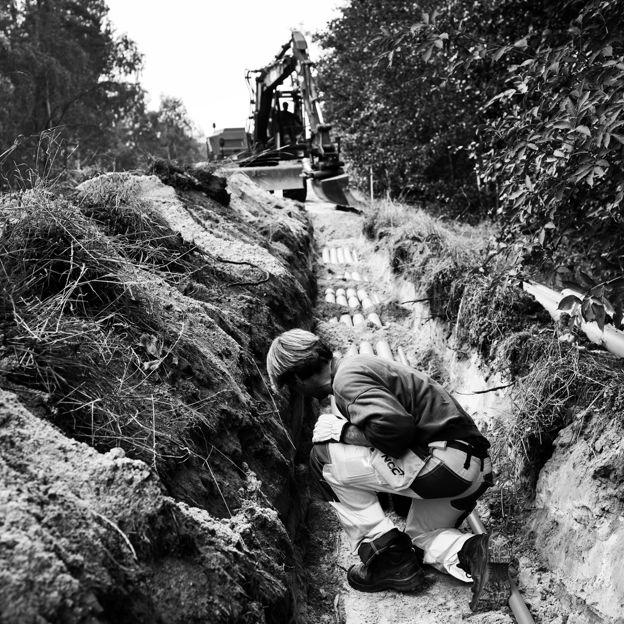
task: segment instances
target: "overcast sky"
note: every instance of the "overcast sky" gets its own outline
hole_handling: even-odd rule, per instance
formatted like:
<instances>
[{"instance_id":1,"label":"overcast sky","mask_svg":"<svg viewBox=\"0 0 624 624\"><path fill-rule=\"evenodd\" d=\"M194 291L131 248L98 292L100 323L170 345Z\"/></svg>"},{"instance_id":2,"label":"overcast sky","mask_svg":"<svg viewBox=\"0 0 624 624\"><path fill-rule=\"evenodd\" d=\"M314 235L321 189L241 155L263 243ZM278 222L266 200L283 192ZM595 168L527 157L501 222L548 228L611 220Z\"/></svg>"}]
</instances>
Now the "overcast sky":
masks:
<instances>
[{"instance_id":1,"label":"overcast sky","mask_svg":"<svg viewBox=\"0 0 624 624\"><path fill-rule=\"evenodd\" d=\"M144 69L140 81L150 96L150 108L157 108L162 94L181 98L194 122L203 133L210 134L213 122L218 128L244 126L249 115L249 93L245 79L245 70L259 68L269 63L289 38L291 29L298 29L307 34L323 28L336 14L344 0L108 0L109 18L119 33L125 33L136 42L144 57Z\"/></svg>"}]
</instances>

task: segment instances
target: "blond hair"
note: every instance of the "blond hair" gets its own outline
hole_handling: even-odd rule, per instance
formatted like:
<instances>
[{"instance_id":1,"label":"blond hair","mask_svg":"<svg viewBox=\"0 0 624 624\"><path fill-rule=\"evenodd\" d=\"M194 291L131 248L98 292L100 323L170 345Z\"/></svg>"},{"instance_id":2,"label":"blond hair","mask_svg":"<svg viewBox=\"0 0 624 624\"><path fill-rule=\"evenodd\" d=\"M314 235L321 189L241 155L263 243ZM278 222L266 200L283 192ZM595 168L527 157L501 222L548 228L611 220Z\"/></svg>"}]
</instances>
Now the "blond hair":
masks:
<instances>
[{"instance_id":1,"label":"blond hair","mask_svg":"<svg viewBox=\"0 0 624 624\"><path fill-rule=\"evenodd\" d=\"M278 391L280 387L291 382L295 374L304 377L319 371L324 363L331 360L332 354L328 347L322 342L320 338L311 332L300 329L294 329L285 332L273 340L268 352L266 360L267 370L273 391Z\"/></svg>"}]
</instances>

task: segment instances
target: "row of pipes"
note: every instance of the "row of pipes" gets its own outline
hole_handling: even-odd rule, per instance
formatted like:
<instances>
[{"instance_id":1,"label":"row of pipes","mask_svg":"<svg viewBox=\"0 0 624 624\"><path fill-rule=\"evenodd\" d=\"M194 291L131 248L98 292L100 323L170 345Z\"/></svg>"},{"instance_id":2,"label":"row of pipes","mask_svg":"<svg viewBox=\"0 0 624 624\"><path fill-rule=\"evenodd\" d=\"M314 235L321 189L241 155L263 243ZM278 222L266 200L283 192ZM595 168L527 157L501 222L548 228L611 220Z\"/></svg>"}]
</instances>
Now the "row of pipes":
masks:
<instances>
[{"instance_id":1,"label":"row of pipes","mask_svg":"<svg viewBox=\"0 0 624 624\"><path fill-rule=\"evenodd\" d=\"M367 291L363 288L356 289L354 288L327 288L325 294L325 301L329 303L336 304L347 307L351 310L352 314L348 313L342 314L340 318L336 317L329 318L330 323L340 322L348 326L352 326L356 327L363 326L368 322L372 323L375 327L382 327L381 319L377 313L373 311L368 312L365 318L364 313L380 303L380 299L376 294L368 295ZM361 308L362 312L356 311Z\"/></svg>"},{"instance_id":2,"label":"row of pipes","mask_svg":"<svg viewBox=\"0 0 624 624\"><path fill-rule=\"evenodd\" d=\"M324 264L358 264L360 260L357 251L344 247L326 247L322 249L322 260Z\"/></svg>"}]
</instances>

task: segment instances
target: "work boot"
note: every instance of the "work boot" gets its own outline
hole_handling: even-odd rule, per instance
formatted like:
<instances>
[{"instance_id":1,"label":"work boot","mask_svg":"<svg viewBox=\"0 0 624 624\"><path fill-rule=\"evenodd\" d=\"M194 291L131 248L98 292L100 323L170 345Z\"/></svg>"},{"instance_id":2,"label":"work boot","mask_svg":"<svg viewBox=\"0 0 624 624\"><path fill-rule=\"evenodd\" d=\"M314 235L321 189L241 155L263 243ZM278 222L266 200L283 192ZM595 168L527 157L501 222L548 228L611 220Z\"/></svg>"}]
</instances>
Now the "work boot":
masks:
<instances>
[{"instance_id":1,"label":"work boot","mask_svg":"<svg viewBox=\"0 0 624 624\"><path fill-rule=\"evenodd\" d=\"M472 598L470 602L470 607L472 611L476 610L479 599L484 588L488 581L489 575L489 534L480 534L469 538L463 545L458 554L459 562L458 566L473 578L472 591Z\"/></svg>"},{"instance_id":2,"label":"work boot","mask_svg":"<svg viewBox=\"0 0 624 624\"><path fill-rule=\"evenodd\" d=\"M375 540L361 544L358 550L362 563L351 566L347 573L347 579L351 587L359 591L368 592L376 592L386 590L393 590L403 592L412 592L421 590L426 588L428 584L411 543L409 536L395 528Z\"/></svg>"},{"instance_id":3,"label":"work boot","mask_svg":"<svg viewBox=\"0 0 624 624\"><path fill-rule=\"evenodd\" d=\"M473 611L482 611L492 609L498 609L508 602L510 591L508 574L509 558L502 557L498 554L493 562L490 553L490 536L485 533L481 535L475 535L465 542L458 554L459 562L459 567L472 577L472 597L469 608Z\"/></svg>"}]
</instances>

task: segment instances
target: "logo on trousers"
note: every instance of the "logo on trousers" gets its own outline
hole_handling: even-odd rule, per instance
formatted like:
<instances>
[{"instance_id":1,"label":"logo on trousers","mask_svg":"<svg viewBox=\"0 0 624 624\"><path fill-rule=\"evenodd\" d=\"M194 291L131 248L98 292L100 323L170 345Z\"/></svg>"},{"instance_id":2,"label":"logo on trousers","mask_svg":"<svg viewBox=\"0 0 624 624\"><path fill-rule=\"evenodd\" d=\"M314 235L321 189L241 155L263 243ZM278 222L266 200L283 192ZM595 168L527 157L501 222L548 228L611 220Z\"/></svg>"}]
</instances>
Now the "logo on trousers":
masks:
<instances>
[{"instance_id":1,"label":"logo on trousers","mask_svg":"<svg viewBox=\"0 0 624 624\"><path fill-rule=\"evenodd\" d=\"M394 458L387 455L382 455L382 458L393 475L404 476L404 471L400 467L395 464Z\"/></svg>"}]
</instances>

